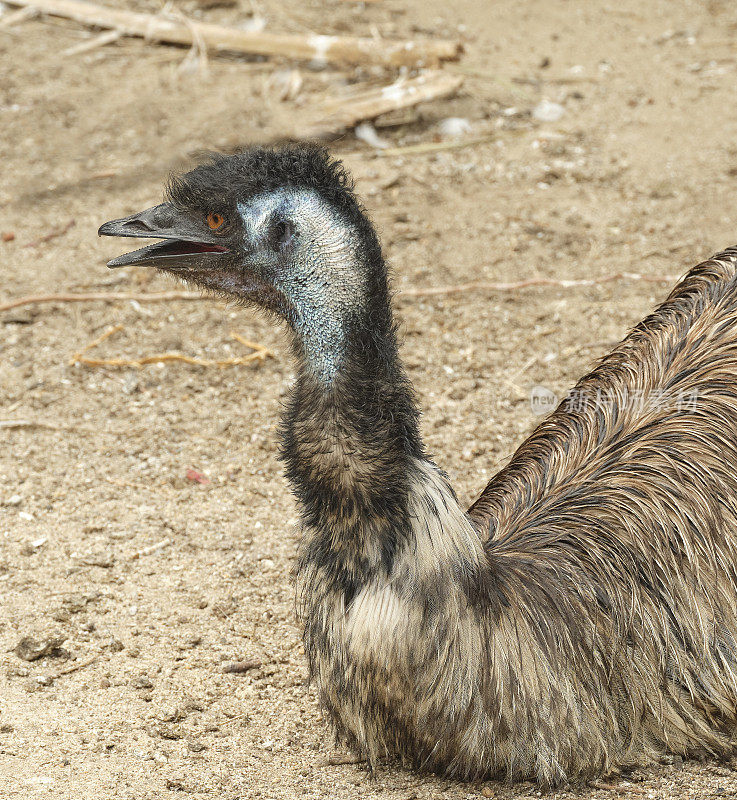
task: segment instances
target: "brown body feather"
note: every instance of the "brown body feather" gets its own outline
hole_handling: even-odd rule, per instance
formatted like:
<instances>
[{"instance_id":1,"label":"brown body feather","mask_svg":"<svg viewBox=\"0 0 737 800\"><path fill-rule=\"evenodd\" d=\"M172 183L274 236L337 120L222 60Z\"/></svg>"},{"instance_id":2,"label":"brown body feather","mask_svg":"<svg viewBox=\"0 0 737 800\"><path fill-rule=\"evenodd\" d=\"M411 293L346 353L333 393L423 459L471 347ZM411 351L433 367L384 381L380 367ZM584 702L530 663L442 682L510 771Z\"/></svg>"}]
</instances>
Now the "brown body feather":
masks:
<instances>
[{"instance_id":1,"label":"brown body feather","mask_svg":"<svg viewBox=\"0 0 737 800\"><path fill-rule=\"evenodd\" d=\"M167 203L101 227L102 234L183 239L139 250L110 263L147 263L281 315L292 328L299 371L281 429L282 455L301 509L303 530L297 573L306 654L323 703L339 734L376 764L386 754L451 776L533 778L548 786L650 762L664 752L728 754L737 741L737 249L730 250L694 269L656 312L639 325L532 434L468 512L461 508L443 473L426 457L418 430L415 400L398 357L386 270L378 240L341 166L318 148L294 146L217 157L172 183ZM216 237L204 222L214 210L227 222Z\"/></svg>"},{"instance_id":2,"label":"brown body feather","mask_svg":"<svg viewBox=\"0 0 737 800\"><path fill-rule=\"evenodd\" d=\"M545 785L586 778L624 766L647 763L664 752L724 754L733 748L737 731L737 477L737 251L728 251L693 270L661 307L634 330L535 431L465 515L441 473L423 458L391 461L400 474L389 477L373 449L345 425L331 436L309 403L302 434L323 447L312 463L323 476L338 464L340 493L406 480L408 522L389 569L382 569L379 544L386 519L337 515L328 528L337 556L352 568L356 589L348 596L334 579L334 557L314 557L314 543L326 539L325 519L306 528L299 574L307 651L323 702L341 733L372 761L392 752L417 765L464 777L488 775L535 779ZM337 421L342 403L315 391ZM373 443L385 441L378 429Z\"/></svg>"}]
</instances>

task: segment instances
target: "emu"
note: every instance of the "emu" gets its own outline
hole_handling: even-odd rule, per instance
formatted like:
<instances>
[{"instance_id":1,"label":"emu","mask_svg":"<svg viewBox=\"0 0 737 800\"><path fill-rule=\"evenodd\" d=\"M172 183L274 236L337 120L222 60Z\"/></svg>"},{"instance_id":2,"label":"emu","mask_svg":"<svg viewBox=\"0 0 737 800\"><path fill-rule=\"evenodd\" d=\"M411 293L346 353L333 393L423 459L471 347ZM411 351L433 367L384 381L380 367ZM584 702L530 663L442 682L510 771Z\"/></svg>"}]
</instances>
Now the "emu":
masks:
<instances>
[{"instance_id":1,"label":"emu","mask_svg":"<svg viewBox=\"0 0 737 800\"><path fill-rule=\"evenodd\" d=\"M203 288L267 310L288 323L298 372L280 429L281 455L301 512L302 531L297 570L298 600L310 673L336 734L368 760L371 770L388 755L420 768L460 778L534 779L545 787L579 781L653 762L665 753L726 755L734 749L737 713L737 248L725 251L691 270L665 301L575 386L575 396L592 402L563 403L539 425L466 512L444 474L426 454L419 432L416 398L400 361L387 272L378 239L341 164L313 145L219 154L169 183L165 203L100 227L99 234L164 240L112 260L108 266L150 265Z\"/></svg>"}]
</instances>

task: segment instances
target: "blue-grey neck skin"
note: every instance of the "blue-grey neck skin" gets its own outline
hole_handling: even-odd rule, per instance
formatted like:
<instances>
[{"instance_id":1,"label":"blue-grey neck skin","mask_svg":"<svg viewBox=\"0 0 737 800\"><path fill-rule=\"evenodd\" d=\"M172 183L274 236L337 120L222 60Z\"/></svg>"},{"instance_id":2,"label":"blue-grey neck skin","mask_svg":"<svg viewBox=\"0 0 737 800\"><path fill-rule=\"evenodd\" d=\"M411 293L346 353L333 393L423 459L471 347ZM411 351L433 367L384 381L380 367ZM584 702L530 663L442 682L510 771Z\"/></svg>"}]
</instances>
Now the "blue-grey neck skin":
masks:
<instances>
[{"instance_id":1,"label":"blue-grey neck skin","mask_svg":"<svg viewBox=\"0 0 737 800\"><path fill-rule=\"evenodd\" d=\"M313 190L284 188L258 196L237 207L243 220L245 237L262 271L272 285L288 299L293 309L293 318L288 320L295 330L302 348L306 366L322 384L330 385L340 370L346 351L346 341L350 319L358 313L364 301L366 289L366 271L357 234L338 213ZM275 216L296 222L294 242L285 249L281 258L267 247L263 237L268 236L269 222Z\"/></svg>"}]
</instances>

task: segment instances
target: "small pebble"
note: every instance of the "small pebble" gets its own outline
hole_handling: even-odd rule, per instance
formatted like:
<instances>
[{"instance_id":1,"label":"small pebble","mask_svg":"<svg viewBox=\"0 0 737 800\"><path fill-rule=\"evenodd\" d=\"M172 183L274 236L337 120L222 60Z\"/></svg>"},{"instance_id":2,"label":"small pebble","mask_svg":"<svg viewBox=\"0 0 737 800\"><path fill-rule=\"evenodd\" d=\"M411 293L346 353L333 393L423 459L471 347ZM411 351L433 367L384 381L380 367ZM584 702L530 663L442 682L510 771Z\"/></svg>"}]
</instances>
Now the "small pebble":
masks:
<instances>
[{"instance_id":1,"label":"small pebble","mask_svg":"<svg viewBox=\"0 0 737 800\"><path fill-rule=\"evenodd\" d=\"M438 126L439 132L443 138L450 139L458 138L465 134L469 133L472 129L472 125L468 119L460 117L450 117L441 121Z\"/></svg>"},{"instance_id":2,"label":"small pebble","mask_svg":"<svg viewBox=\"0 0 737 800\"><path fill-rule=\"evenodd\" d=\"M32 637L23 637L13 650L16 656L25 661L34 661L45 656L53 656L59 649L66 639L65 636L60 635L58 636L53 636L43 639L35 639Z\"/></svg>"},{"instance_id":3,"label":"small pebble","mask_svg":"<svg viewBox=\"0 0 737 800\"><path fill-rule=\"evenodd\" d=\"M253 659L254 660L238 661L230 661L222 663L222 669L224 673L237 674L245 673L253 669L261 668L262 664L261 661Z\"/></svg>"},{"instance_id":4,"label":"small pebble","mask_svg":"<svg viewBox=\"0 0 737 800\"><path fill-rule=\"evenodd\" d=\"M559 120L564 115L565 111L564 107L560 104L546 100L542 100L532 111L532 116L537 120L544 122L554 122Z\"/></svg>"}]
</instances>

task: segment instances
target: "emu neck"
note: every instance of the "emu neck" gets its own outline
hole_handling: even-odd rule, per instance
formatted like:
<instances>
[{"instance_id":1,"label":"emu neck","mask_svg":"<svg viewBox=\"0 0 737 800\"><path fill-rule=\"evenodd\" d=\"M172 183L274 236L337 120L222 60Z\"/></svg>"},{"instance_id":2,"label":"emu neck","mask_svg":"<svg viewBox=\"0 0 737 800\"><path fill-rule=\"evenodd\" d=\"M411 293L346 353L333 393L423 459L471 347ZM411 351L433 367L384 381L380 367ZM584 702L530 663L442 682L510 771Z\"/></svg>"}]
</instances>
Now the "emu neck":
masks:
<instances>
[{"instance_id":1,"label":"emu neck","mask_svg":"<svg viewBox=\"0 0 737 800\"><path fill-rule=\"evenodd\" d=\"M304 524L318 533L311 546L316 550L311 557L334 561L348 585L373 570L389 569L407 526L407 503L411 465L424 455L417 425L417 412L412 392L399 360L388 300L366 313L364 322L357 318L346 332L345 349L338 371L328 385L320 379L302 351L296 384L283 421L282 452L287 474L300 503Z\"/></svg>"}]
</instances>

